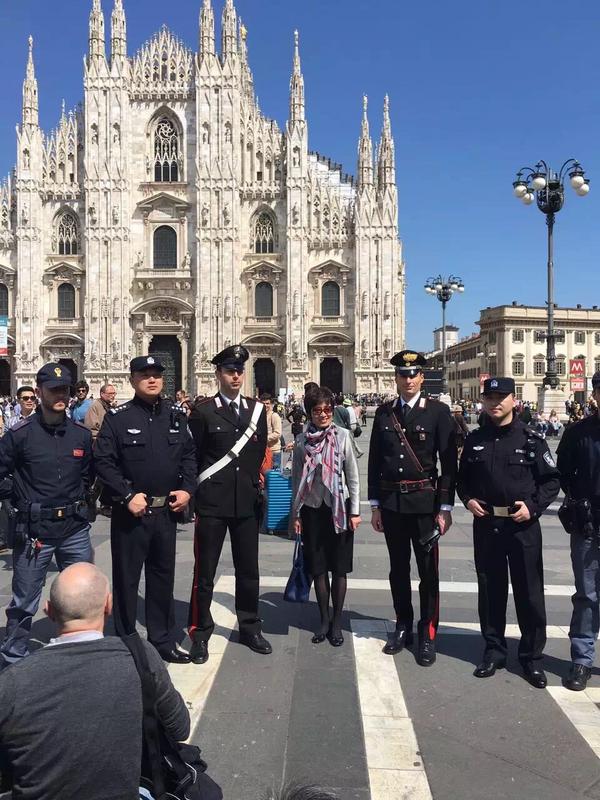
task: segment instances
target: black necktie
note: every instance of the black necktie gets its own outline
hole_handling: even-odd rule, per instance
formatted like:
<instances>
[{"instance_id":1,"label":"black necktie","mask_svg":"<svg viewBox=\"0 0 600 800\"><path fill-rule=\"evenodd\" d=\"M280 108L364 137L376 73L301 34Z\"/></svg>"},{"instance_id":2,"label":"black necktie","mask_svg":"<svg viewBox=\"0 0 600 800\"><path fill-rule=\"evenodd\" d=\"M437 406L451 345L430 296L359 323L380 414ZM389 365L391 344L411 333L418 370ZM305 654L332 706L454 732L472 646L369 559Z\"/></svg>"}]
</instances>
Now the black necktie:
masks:
<instances>
[{"instance_id":1,"label":"black necktie","mask_svg":"<svg viewBox=\"0 0 600 800\"><path fill-rule=\"evenodd\" d=\"M230 408L235 419L236 423L239 422L239 414L238 409L237 402L233 401L230 404Z\"/></svg>"},{"instance_id":2,"label":"black necktie","mask_svg":"<svg viewBox=\"0 0 600 800\"><path fill-rule=\"evenodd\" d=\"M410 406L406 403L401 403L401 420L403 427L406 427L407 419L410 412Z\"/></svg>"}]
</instances>

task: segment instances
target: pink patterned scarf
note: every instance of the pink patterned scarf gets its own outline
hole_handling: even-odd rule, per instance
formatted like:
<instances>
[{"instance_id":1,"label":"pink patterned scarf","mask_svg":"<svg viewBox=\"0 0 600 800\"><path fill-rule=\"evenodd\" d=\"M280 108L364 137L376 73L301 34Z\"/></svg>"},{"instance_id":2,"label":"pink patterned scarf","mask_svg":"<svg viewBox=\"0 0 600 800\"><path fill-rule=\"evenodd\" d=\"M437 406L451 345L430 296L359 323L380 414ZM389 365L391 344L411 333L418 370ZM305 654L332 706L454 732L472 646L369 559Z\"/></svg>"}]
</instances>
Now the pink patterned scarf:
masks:
<instances>
[{"instance_id":1,"label":"pink patterned scarf","mask_svg":"<svg viewBox=\"0 0 600 800\"><path fill-rule=\"evenodd\" d=\"M324 429L319 429L310 422L305 434L305 456L303 470L295 502L295 509L298 514L306 498L310 493L318 466L321 465L321 477L323 484L330 494L332 499L332 511L334 526L337 533L345 532L348 527L346 508L343 494L342 461L337 430L334 424Z\"/></svg>"}]
</instances>

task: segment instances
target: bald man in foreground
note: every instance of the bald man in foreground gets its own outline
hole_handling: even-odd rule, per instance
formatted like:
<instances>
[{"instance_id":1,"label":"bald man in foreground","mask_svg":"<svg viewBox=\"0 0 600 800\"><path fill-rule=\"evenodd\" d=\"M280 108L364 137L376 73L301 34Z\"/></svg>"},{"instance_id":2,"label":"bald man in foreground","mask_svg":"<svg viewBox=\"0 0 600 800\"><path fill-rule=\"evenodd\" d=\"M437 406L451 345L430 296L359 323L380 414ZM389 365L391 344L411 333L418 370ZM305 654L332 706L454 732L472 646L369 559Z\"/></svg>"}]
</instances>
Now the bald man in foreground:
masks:
<instances>
[{"instance_id":1,"label":"bald man in foreground","mask_svg":"<svg viewBox=\"0 0 600 800\"><path fill-rule=\"evenodd\" d=\"M67 568L54 579L45 611L58 627L58 636L30 657L7 668L0 673L0 768L9 767L13 777L15 794L33 800L84 798L88 800L138 800L142 749L142 700L140 680L134 662L126 645L117 637L103 637L104 624L112 609L112 598L106 576L92 564L78 563ZM144 642L150 668L155 678L157 693L157 712L174 741L184 741L190 734L190 717L183 700L173 686L163 661L152 646Z\"/></svg>"}]
</instances>

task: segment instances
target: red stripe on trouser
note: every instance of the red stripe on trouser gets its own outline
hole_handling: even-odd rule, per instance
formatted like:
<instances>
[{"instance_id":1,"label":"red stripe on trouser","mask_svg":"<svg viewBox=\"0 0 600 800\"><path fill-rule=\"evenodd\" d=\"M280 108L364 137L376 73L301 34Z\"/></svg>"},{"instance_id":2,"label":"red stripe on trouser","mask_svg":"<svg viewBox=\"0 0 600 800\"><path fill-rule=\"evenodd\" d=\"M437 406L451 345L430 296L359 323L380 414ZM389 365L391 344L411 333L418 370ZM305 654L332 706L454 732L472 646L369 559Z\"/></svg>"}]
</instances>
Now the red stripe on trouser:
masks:
<instances>
[{"instance_id":1,"label":"red stripe on trouser","mask_svg":"<svg viewBox=\"0 0 600 800\"><path fill-rule=\"evenodd\" d=\"M434 617L430 620L428 632L430 641L431 640L435 639L437 628L439 621L440 599L439 586L438 584L438 589L436 601L436 607ZM439 584L439 548L437 542L433 549L434 558L437 578Z\"/></svg>"},{"instance_id":2,"label":"red stripe on trouser","mask_svg":"<svg viewBox=\"0 0 600 800\"><path fill-rule=\"evenodd\" d=\"M197 599L199 575L199 558L198 554L199 546L198 545L200 521L197 516L194 533L194 573L192 589L190 601L191 617L191 623L188 628L188 634L191 637L198 627L198 604Z\"/></svg>"}]
</instances>

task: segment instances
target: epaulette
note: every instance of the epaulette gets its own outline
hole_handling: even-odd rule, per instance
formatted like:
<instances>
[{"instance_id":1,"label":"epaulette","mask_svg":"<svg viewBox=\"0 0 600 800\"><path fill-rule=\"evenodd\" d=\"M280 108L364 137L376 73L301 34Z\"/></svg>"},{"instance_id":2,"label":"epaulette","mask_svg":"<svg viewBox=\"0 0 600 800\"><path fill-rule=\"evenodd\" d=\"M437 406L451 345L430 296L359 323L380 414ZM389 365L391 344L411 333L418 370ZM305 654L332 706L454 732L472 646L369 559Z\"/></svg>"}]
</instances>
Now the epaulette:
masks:
<instances>
[{"instance_id":1,"label":"epaulette","mask_svg":"<svg viewBox=\"0 0 600 800\"><path fill-rule=\"evenodd\" d=\"M114 407L110 409L110 413L114 415L118 413L131 407L131 401L128 401L118 406Z\"/></svg>"},{"instance_id":2,"label":"epaulette","mask_svg":"<svg viewBox=\"0 0 600 800\"><path fill-rule=\"evenodd\" d=\"M544 440L544 435L535 429L528 425L527 426L526 424L525 429L528 435L531 435L539 439Z\"/></svg>"},{"instance_id":3,"label":"epaulette","mask_svg":"<svg viewBox=\"0 0 600 800\"><path fill-rule=\"evenodd\" d=\"M32 422L33 415L29 415L31 416L26 418L22 420L21 420L15 425L13 427L9 428L9 430L14 431L20 430L21 429Z\"/></svg>"}]
</instances>

